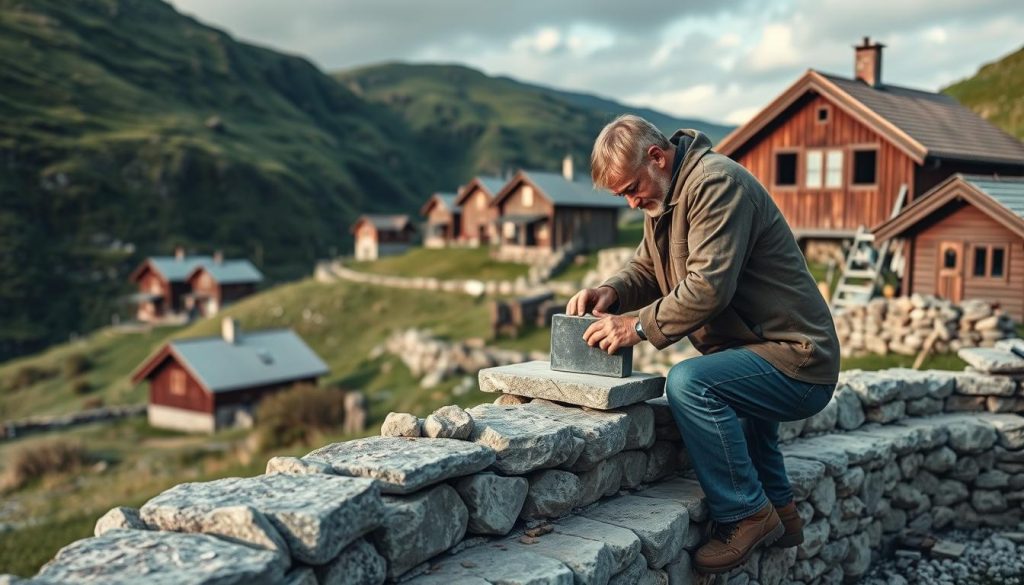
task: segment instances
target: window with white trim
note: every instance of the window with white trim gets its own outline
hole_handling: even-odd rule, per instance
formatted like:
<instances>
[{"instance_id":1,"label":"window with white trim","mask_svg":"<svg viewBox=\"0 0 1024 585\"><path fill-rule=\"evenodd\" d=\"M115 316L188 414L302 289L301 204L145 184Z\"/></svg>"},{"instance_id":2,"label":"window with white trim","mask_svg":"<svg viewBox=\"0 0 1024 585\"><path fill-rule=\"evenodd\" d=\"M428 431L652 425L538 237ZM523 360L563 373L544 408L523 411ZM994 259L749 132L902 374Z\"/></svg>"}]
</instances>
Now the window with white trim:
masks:
<instances>
[{"instance_id":1,"label":"window with white trim","mask_svg":"<svg viewBox=\"0 0 1024 585\"><path fill-rule=\"evenodd\" d=\"M805 186L808 188L820 188L822 184L823 150L808 150L805 163Z\"/></svg>"},{"instance_id":2,"label":"window with white trim","mask_svg":"<svg viewBox=\"0 0 1024 585\"><path fill-rule=\"evenodd\" d=\"M828 150L826 156L825 188L841 188L843 184L843 150Z\"/></svg>"}]
</instances>

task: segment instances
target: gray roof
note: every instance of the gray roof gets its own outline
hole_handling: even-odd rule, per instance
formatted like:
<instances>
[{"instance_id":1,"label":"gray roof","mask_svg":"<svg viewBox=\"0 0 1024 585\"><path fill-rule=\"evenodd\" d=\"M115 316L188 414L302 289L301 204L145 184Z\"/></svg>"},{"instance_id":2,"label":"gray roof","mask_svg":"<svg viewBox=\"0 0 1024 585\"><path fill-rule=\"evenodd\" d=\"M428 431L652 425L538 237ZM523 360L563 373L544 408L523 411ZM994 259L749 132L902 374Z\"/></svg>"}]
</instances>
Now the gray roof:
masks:
<instances>
[{"instance_id":1,"label":"gray roof","mask_svg":"<svg viewBox=\"0 0 1024 585\"><path fill-rule=\"evenodd\" d=\"M281 383L325 375L329 372L326 364L291 329L246 332L242 330L233 345L221 337L197 338L172 341L170 345L172 350L186 368L211 392L224 392L250 387Z\"/></svg>"},{"instance_id":2,"label":"gray roof","mask_svg":"<svg viewBox=\"0 0 1024 585\"><path fill-rule=\"evenodd\" d=\"M227 283L257 282L262 281L263 275L247 260L224 260L218 264L212 256L198 255L189 256L179 259L174 256L155 256L147 258L153 268L171 282L183 282L199 267L207 267L218 282Z\"/></svg>"},{"instance_id":3,"label":"gray roof","mask_svg":"<svg viewBox=\"0 0 1024 585\"><path fill-rule=\"evenodd\" d=\"M435 193L434 197L437 197L448 210L453 210L456 212L458 212L457 206L455 205L455 201L457 197L457 193Z\"/></svg>"},{"instance_id":4,"label":"gray roof","mask_svg":"<svg viewBox=\"0 0 1024 585\"><path fill-rule=\"evenodd\" d=\"M959 103L950 96L886 84L873 88L862 81L821 73L825 77L851 96L926 148L930 157L963 160L979 160L1024 165L1024 144Z\"/></svg>"},{"instance_id":5,"label":"gray roof","mask_svg":"<svg viewBox=\"0 0 1024 585\"><path fill-rule=\"evenodd\" d=\"M539 188L545 196L549 198L555 206L593 207L620 208L625 207L624 200L608 193L595 190L590 181L567 181L561 173L525 171L522 173Z\"/></svg>"},{"instance_id":6,"label":"gray roof","mask_svg":"<svg viewBox=\"0 0 1024 585\"><path fill-rule=\"evenodd\" d=\"M359 220L367 220L379 230L403 230L409 223L409 219L408 215L363 214Z\"/></svg>"},{"instance_id":7,"label":"gray roof","mask_svg":"<svg viewBox=\"0 0 1024 585\"><path fill-rule=\"evenodd\" d=\"M1017 216L1024 220L1024 177L1001 177L973 175L960 175L964 180L986 194L994 200Z\"/></svg>"},{"instance_id":8,"label":"gray roof","mask_svg":"<svg viewBox=\"0 0 1024 585\"><path fill-rule=\"evenodd\" d=\"M496 177L482 177L475 177L480 183L489 193L492 197L498 193L504 186L507 182L506 180Z\"/></svg>"}]
</instances>

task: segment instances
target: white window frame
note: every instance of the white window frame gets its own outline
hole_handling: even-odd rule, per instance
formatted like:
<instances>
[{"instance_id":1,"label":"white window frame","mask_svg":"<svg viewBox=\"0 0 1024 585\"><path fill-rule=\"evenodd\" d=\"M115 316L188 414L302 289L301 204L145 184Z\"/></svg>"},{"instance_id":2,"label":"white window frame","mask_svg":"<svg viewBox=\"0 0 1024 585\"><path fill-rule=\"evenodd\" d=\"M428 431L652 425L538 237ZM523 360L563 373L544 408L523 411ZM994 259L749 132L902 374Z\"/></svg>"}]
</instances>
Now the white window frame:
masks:
<instances>
[{"instance_id":1,"label":"white window frame","mask_svg":"<svg viewBox=\"0 0 1024 585\"><path fill-rule=\"evenodd\" d=\"M843 150L837 149L831 149L826 151L825 159L824 182L825 188L830 189L835 189L842 188L843 184L843 176L844 154Z\"/></svg>"},{"instance_id":2,"label":"white window frame","mask_svg":"<svg viewBox=\"0 0 1024 585\"><path fill-rule=\"evenodd\" d=\"M811 189L819 189L822 187L824 160L824 150L806 150L805 165L805 187Z\"/></svg>"}]
</instances>

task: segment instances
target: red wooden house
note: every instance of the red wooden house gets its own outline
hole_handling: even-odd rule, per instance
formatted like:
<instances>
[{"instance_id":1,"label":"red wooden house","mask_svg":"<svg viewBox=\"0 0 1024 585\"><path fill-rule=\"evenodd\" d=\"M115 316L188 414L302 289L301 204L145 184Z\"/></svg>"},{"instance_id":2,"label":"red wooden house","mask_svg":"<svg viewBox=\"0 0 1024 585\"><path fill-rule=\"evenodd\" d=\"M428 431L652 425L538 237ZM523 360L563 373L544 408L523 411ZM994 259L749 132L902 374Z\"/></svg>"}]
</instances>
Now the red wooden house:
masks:
<instances>
[{"instance_id":1,"label":"red wooden house","mask_svg":"<svg viewBox=\"0 0 1024 585\"><path fill-rule=\"evenodd\" d=\"M421 209L421 215L426 218L423 240L424 247L435 248L442 248L457 240L461 232L461 210L456 204L457 195L453 193L434 193L428 200Z\"/></svg>"},{"instance_id":2,"label":"red wooden house","mask_svg":"<svg viewBox=\"0 0 1024 585\"><path fill-rule=\"evenodd\" d=\"M415 229L407 215L396 215L364 214L351 226L351 231L355 237L355 259L359 261L374 260L384 256L400 254L406 251L410 247L415 233Z\"/></svg>"},{"instance_id":3,"label":"red wooden house","mask_svg":"<svg viewBox=\"0 0 1024 585\"><path fill-rule=\"evenodd\" d=\"M958 302L964 299L983 299L998 304L1017 321L1024 321L1024 177L969 176L957 174L949 178L907 207L896 217L877 226L874 231L877 240L904 239L908 247L905 252L908 263L903 275L902 294L933 294Z\"/></svg>"},{"instance_id":4,"label":"red wooden house","mask_svg":"<svg viewBox=\"0 0 1024 585\"><path fill-rule=\"evenodd\" d=\"M1024 145L948 96L882 83L882 45L865 40L855 48L855 75L852 79L810 70L755 116L722 140L715 149L741 163L766 185L798 238L840 239L853 235L859 226L869 228L889 219L900 188L906 184L909 203L955 173L992 174L1024 174Z\"/></svg>"},{"instance_id":5,"label":"red wooden house","mask_svg":"<svg viewBox=\"0 0 1024 585\"><path fill-rule=\"evenodd\" d=\"M302 383L316 384L317 378L329 372L321 359L291 330L266 330L242 334L234 319L225 319L222 324L222 336L216 337L173 340L145 360L132 376L133 383L150 382L148 417L152 426L195 432L212 432L230 426L252 424L254 410L259 401L268 394Z\"/></svg>"},{"instance_id":6,"label":"red wooden house","mask_svg":"<svg viewBox=\"0 0 1024 585\"><path fill-rule=\"evenodd\" d=\"M506 181L492 177L476 177L461 189L454 203L461 208L461 221L460 240L470 245L484 245L497 242L497 231L496 222L499 210L491 205L494 200L496 194L500 192Z\"/></svg>"}]
</instances>

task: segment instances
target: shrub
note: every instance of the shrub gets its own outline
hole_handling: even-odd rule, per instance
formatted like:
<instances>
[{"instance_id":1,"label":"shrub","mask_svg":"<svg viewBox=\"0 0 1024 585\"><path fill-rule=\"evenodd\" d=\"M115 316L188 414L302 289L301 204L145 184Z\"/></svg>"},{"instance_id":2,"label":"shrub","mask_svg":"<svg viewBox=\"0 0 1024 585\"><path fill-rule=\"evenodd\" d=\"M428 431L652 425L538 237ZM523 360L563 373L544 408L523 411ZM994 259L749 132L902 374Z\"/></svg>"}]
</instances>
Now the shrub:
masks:
<instances>
[{"instance_id":1,"label":"shrub","mask_svg":"<svg viewBox=\"0 0 1024 585\"><path fill-rule=\"evenodd\" d=\"M339 426L344 421L344 392L335 389L318 387L307 385L301 385L279 392L263 399L257 408L256 417L260 448L266 450L298 443L310 446L319 435L331 428Z\"/></svg>"},{"instance_id":2,"label":"shrub","mask_svg":"<svg viewBox=\"0 0 1024 585\"><path fill-rule=\"evenodd\" d=\"M99 408L104 406L105 402L103 398L99 396L91 396L82 401L81 410L89 410Z\"/></svg>"},{"instance_id":3,"label":"shrub","mask_svg":"<svg viewBox=\"0 0 1024 585\"><path fill-rule=\"evenodd\" d=\"M85 464L87 459L85 451L81 444L65 440L55 440L26 446L15 451L12 455L5 471L4 477L0 481L0 487L8 489L17 489L30 482L51 474L77 470Z\"/></svg>"},{"instance_id":4,"label":"shrub","mask_svg":"<svg viewBox=\"0 0 1024 585\"><path fill-rule=\"evenodd\" d=\"M66 379L70 380L84 373L90 369L92 365L88 357L81 353L74 353L66 357L63 363L63 372Z\"/></svg>"},{"instance_id":5,"label":"shrub","mask_svg":"<svg viewBox=\"0 0 1024 585\"><path fill-rule=\"evenodd\" d=\"M10 385L11 390L15 390L27 388L54 375L53 371L44 369L33 365L25 365L16 370Z\"/></svg>"},{"instance_id":6,"label":"shrub","mask_svg":"<svg viewBox=\"0 0 1024 585\"><path fill-rule=\"evenodd\" d=\"M78 379L71 383L71 389L74 394L79 395L87 394L92 390L92 386L87 379Z\"/></svg>"}]
</instances>

